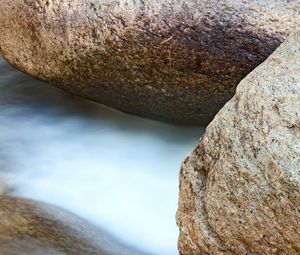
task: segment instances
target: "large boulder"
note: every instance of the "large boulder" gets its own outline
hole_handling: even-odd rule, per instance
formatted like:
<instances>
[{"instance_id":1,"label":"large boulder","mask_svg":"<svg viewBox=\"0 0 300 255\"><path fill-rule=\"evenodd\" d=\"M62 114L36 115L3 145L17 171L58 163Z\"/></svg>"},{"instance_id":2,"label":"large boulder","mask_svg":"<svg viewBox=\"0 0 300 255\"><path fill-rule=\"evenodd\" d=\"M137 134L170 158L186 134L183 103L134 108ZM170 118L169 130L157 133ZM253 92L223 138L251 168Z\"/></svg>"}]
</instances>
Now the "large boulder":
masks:
<instances>
[{"instance_id":1,"label":"large boulder","mask_svg":"<svg viewBox=\"0 0 300 255\"><path fill-rule=\"evenodd\" d=\"M252 72L239 84L236 94L222 109L208 127L199 144L189 157L183 163L180 175L180 195L177 222L180 229L179 248L181 254L193 255L206 254L238 254L242 255L263 254L273 255L286 254L300 254L300 32L297 32L261 65Z\"/></svg>"},{"instance_id":2,"label":"large boulder","mask_svg":"<svg viewBox=\"0 0 300 255\"><path fill-rule=\"evenodd\" d=\"M7 61L17 68L37 78L51 82L63 89L73 93L125 111L148 117L191 124L207 124L222 106L233 96L235 87L241 79L271 54L290 32L294 28L300 23L300 0L287 1L279 0L146 0L38 0L1 0L0 11L0 50Z\"/></svg>"},{"instance_id":3,"label":"large boulder","mask_svg":"<svg viewBox=\"0 0 300 255\"><path fill-rule=\"evenodd\" d=\"M125 246L105 232L93 226L86 221L62 209L41 202L25 199L7 196L0 196L0 254L3 255L126 255L130 254L135 255L140 255L145 254L132 248Z\"/></svg>"}]
</instances>

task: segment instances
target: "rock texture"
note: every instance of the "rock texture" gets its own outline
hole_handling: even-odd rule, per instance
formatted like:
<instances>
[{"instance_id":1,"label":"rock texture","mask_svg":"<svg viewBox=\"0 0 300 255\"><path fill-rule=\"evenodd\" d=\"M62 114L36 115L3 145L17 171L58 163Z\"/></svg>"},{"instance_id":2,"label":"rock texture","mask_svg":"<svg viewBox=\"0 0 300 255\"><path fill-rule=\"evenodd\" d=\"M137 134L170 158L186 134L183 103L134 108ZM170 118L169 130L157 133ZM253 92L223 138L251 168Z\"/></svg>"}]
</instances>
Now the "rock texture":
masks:
<instances>
[{"instance_id":1,"label":"rock texture","mask_svg":"<svg viewBox=\"0 0 300 255\"><path fill-rule=\"evenodd\" d=\"M262 64L252 72L239 84L236 94L222 109L208 127L198 146L183 163L180 175L180 197L177 215L177 222L180 229L179 248L181 254L195 255L204 254L238 254L242 255L259 254L277 255L282 254L300 254L300 31L291 37Z\"/></svg>"},{"instance_id":2,"label":"rock texture","mask_svg":"<svg viewBox=\"0 0 300 255\"><path fill-rule=\"evenodd\" d=\"M242 78L270 55L300 21L300 0L188 0L63 0L1 0L0 11L0 50L7 61L17 68L37 78L49 81L61 88L76 94L125 111L152 118L191 124L207 124L222 106L233 96L235 87Z\"/></svg>"},{"instance_id":3,"label":"rock texture","mask_svg":"<svg viewBox=\"0 0 300 255\"><path fill-rule=\"evenodd\" d=\"M68 212L56 207L40 202L8 196L0 196L0 254L3 255L130 255L147 255L137 251L121 244L106 233L93 226L86 221Z\"/></svg>"}]
</instances>

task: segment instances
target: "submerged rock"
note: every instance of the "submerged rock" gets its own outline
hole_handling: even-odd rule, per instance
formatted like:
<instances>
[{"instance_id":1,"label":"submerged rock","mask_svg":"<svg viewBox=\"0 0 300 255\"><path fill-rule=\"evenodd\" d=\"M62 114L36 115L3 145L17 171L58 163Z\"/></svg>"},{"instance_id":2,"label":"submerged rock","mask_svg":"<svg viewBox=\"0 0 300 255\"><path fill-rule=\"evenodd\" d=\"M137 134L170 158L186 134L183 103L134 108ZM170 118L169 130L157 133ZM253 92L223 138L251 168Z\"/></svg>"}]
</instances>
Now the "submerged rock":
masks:
<instances>
[{"instance_id":1,"label":"submerged rock","mask_svg":"<svg viewBox=\"0 0 300 255\"><path fill-rule=\"evenodd\" d=\"M205 124L209 122L226 101L230 99L238 82L255 67L268 57L299 22L300 0L286 1L264 0L249 1L189 0L147 0L143 1L123 0L119 1L97 0L1 0L0 11L0 50L7 61L17 68L37 78L48 81L67 91L121 110L143 116L164 120L192 124Z\"/></svg>"},{"instance_id":2,"label":"submerged rock","mask_svg":"<svg viewBox=\"0 0 300 255\"><path fill-rule=\"evenodd\" d=\"M291 37L262 64L252 72L239 84L236 94L222 109L208 127L198 146L183 163L180 175L180 193L179 206L177 214L177 223L180 229L179 247L180 253L189 255L198 254L300 254L300 246L300 118L300 31Z\"/></svg>"},{"instance_id":3,"label":"submerged rock","mask_svg":"<svg viewBox=\"0 0 300 255\"><path fill-rule=\"evenodd\" d=\"M68 212L56 207L40 202L7 196L0 196L0 250L2 255L39 255L43 254L52 255L127 255L129 254L138 255L144 254L123 245L103 231L101 231L84 220Z\"/></svg>"}]
</instances>

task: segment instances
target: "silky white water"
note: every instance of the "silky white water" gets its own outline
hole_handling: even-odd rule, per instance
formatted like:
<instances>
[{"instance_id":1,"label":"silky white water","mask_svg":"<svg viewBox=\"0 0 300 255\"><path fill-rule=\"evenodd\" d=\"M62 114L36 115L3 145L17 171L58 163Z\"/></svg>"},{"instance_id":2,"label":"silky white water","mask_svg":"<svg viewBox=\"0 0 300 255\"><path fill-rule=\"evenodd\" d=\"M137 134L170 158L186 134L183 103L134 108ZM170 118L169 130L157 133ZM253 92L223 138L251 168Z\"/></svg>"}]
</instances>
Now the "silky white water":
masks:
<instances>
[{"instance_id":1,"label":"silky white water","mask_svg":"<svg viewBox=\"0 0 300 255\"><path fill-rule=\"evenodd\" d=\"M40 200L67 209L106 230L127 244L152 254L177 254L177 243L178 231L175 221L178 196L178 176L181 162L197 143L203 132L201 127L178 127L125 114L70 95L42 82L33 79L15 70L0 60L0 180L13 189L15 195Z\"/></svg>"}]
</instances>

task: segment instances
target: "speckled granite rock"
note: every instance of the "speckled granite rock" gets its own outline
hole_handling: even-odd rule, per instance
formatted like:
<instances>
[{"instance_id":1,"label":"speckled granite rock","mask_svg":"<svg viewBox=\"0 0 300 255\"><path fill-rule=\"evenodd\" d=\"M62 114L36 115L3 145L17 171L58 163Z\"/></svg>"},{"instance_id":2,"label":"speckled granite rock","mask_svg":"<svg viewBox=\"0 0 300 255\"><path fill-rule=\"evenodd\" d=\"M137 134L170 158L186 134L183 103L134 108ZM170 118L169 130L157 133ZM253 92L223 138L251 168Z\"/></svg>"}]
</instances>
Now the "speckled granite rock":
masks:
<instances>
[{"instance_id":1,"label":"speckled granite rock","mask_svg":"<svg viewBox=\"0 0 300 255\"><path fill-rule=\"evenodd\" d=\"M300 73L300 31L290 38L270 57L250 74L239 84L236 94L222 109L208 127L198 146L183 163L180 176L180 195L177 222L180 229L179 248L181 254L196 255L203 254L238 254L242 255L251 254L300 254Z\"/></svg>"},{"instance_id":2,"label":"speckled granite rock","mask_svg":"<svg viewBox=\"0 0 300 255\"><path fill-rule=\"evenodd\" d=\"M222 106L233 96L236 84L255 67L269 56L300 21L300 0L287 1L277 0L188 0L118 0L1 0L0 11L0 45L3 55L9 63L21 70L37 78L49 81L61 88L76 94L125 111L152 118L191 124L207 124Z\"/></svg>"}]
</instances>

